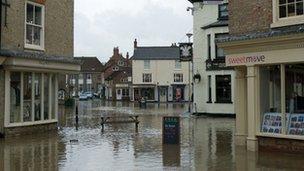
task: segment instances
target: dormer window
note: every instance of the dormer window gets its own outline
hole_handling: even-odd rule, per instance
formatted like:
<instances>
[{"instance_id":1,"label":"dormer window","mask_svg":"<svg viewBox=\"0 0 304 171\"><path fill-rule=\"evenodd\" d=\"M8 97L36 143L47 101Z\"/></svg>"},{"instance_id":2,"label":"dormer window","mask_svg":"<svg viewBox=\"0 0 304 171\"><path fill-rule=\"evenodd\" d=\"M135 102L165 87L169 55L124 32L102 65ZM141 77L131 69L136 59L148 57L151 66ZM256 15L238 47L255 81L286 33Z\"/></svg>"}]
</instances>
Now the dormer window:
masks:
<instances>
[{"instance_id":1,"label":"dormer window","mask_svg":"<svg viewBox=\"0 0 304 171\"><path fill-rule=\"evenodd\" d=\"M25 7L26 11L25 24L25 48L41 50L44 50L44 7L43 5L31 2L27 2Z\"/></svg>"},{"instance_id":2,"label":"dormer window","mask_svg":"<svg viewBox=\"0 0 304 171\"><path fill-rule=\"evenodd\" d=\"M125 65L124 60L123 62L122 60L118 62L119 67L120 66L124 66Z\"/></svg>"},{"instance_id":3,"label":"dormer window","mask_svg":"<svg viewBox=\"0 0 304 171\"><path fill-rule=\"evenodd\" d=\"M219 4L218 9L219 13L218 14L218 20L227 20L228 18L228 3L223 3L225 4Z\"/></svg>"},{"instance_id":4,"label":"dormer window","mask_svg":"<svg viewBox=\"0 0 304 171\"><path fill-rule=\"evenodd\" d=\"M303 0L279 0L279 18L284 18L288 17L299 16L303 15L303 8L304 8L303 4Z\"/></svg>"}]
</instances>

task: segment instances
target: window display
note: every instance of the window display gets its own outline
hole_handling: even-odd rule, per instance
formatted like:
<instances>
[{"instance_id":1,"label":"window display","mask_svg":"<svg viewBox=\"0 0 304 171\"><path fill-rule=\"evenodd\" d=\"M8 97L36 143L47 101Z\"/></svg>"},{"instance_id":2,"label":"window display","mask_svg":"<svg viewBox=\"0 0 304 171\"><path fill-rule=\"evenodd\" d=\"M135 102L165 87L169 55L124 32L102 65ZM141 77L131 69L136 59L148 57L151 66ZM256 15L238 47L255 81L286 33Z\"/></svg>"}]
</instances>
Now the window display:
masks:
<instances>
[{"instance_id":1,"label":"window display","mask_svg":"<svg viewBox=\"0 0 304 171\"><path fill-rule=\"evenodd\" d=\"M20 116L21 108L21 100L20 96L21 90L21 73L19 72L12 72L10 76L10 123L19 122L21 121L21 114Z\"/></svg>"},{"instance_id":2,"label":"window display","mask_svg":"<svg viewBox=\"0 0 304 171\"><path fill-rule=\"evenodd\" d=\"M34 73L34 92L35 96L33 97L35 97L34 102L34 107L35 121L37 121L41 120L41 75L40 73L36 73L35 75Z\"/></svg>"},{"instance_id":3,"label":"window display","mask_svg":"<svg viewBox=\"0 0 304 171\"><path fill-rule=\"evenodd\" d=\"M32 73L26 72L23 75L23 121L25 122L32 121L32 88Z\"/></svg>"}]
</instances>

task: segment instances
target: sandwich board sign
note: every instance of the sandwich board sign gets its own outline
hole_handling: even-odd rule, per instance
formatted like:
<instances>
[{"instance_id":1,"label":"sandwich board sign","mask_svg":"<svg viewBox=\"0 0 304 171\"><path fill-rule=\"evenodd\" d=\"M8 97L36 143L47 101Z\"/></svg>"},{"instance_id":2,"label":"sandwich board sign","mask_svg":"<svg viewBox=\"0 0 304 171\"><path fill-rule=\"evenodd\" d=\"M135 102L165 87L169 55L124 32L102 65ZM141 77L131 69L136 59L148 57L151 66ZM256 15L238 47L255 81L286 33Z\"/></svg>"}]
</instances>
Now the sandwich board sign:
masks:
<instances>
[{"instance_id":1,"label":"sandwich board sign","mask_svg":"<svg viewBox=\"0 0 304 171\"><path fill-rule=\"evenodd\" d=\"M163 117L163 130L162 128L163 136L163 144L180 144L180 117Z\"/></svg>"}]
</instances>

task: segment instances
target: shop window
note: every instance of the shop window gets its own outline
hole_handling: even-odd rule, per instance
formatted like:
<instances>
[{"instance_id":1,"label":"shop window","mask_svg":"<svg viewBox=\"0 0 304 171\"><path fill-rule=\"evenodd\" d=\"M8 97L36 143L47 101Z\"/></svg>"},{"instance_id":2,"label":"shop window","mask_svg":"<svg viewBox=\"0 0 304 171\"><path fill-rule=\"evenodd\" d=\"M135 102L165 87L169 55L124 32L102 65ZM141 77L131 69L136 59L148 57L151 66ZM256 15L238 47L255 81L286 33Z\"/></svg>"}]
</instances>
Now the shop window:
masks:
<instances>
[{"instance_id":1,"label":"shop window","mask_svg":"<svg viewBox=\"0 0 304 171\"><path fill-rule=\"evenodd\" d=\"M226 55L225 56L224 49L220 48L216 45L215 44L216 50L216 58L223 58L224 59ZM222 34L215 34L215 38L217 39L220 38L224 38L228 36L228 34L224 33Z\"/></svg>"},{"instance_id":2,"label":"shop window","mask_svg":"<svg viewBox=\"0 0 304 171\"><path fill-rule=\"evenodd\" d=\"M281 74L280 70L281 70L279 65L276 65L272 66L260 67L260 103L261 119L262 123L261 132L270 133L278 133L276 134L282 133L282 125L281 102Z\"/></svg>"},{"instance_id":3,"label":"shop window","mask_svg":"<svg viewBox=\"0 0 304 171\"><path fill-rule=\"evenodd\" d=\"M175 60L175 69L181 69L182 67L181 61L177 60Z\"/></svg>"},{"instance_id":4,"label":"shop window","mask_svg":"<svg viewBox=\"0 0 304 171\"><path fill-rule=\"evenodd\" d=\"M32 88L32 73L25 72L23 75L23 121L26 122L32 121Z\"/></svg>"},{"instance_id":5,"label":"shop window","mask_svg":"<svg viewBox=\"0 0 304 171\"><path fill-rule=\"evenodd\" d=\"M285 95L286 99L285 103L286 103L287 125L287 134L294 135L304 135L304 64L300 64L296 65L286 65L285 70L286 75L285 76Z\"/></svg>"},{"instance_id":6,"label":"shop window","mask_svg":"<svg viewBox=\"0 0 304 171\"><path fill-rule=\"evenodd\" d=\"M48 120L49 118L49 96L50 98L49 94L50 96L49 91L49 74L44 74L44 81L43 79L44 83L44 120Z\"/></svg>"},{"instance_id":7,"label":"shop window","mask_svg":"<svg viewBox=\"0 0 304 171\"><path fill-rule=\"evenodd\" d=\"M19 72L12 72L10 76L10 123L22 122L21 121L21 93L21 73Z\"/></svg>"},{"instance_id":8,"label":"shop window","mask_svg":"<svg viewBox=\"0 0 304 171\"><path fill-rule=\"evenodd\" d=\"M304 6L303 4L303 0L279 0L279 18L283 18L297 16L303 16L303 10Z\"/></svg>"},{"instance_id":9,"label":"shop window","mask_svg":"<svg viewBox=\"0 0 304 171\"><path fill-rule=\"evenodd\" d=\"M143 81L144 83L148 83L152 82L152 74L143 74Z\"/></svg>"},{"instance_id":10,"label":"shop window","mask_svg":"<svg viewBox=\"0 0 304 171\"><path fill-rule=\"evenodd\" d=\"M56 76L54 75L52 75L51 78L51 86L52 84L51 89L51 93L52 91L51 98L52 96L51 101L51 119L55 119L55 106L57 105L56 103L56 99L57 97L55 95L56 90L55 89L56 85L56 81L54 80L56 80Z\"/></svg>"},{"instance_id":11,"label":"shop window","mask_svg":"<svg viewBox=\"0 0 304 171\"><path fill-rule=\"evenodd\" d=\"M122 89L122 96L124 97L128 97L129 95L129 89Z\"/></svg>"},{"instance_id":12,"label":"shop window","mask_svg":"<svg viewBox=\"0 0 304 171\"><path fill-rule=\"evenodd\" d=\"M211 83L212 79L211 81L211 75L209 75L208 78L208 103L212 103L212 81Z\"/></svg>"},{"instance_id":13,"label":"shop window","mask_svg":"<svg viewBox=\"0 0 304 171\"><path fill-rule=\"evenodd\" d=\"M151 65L150 67L150 60L144 60L144 69L150 69Z\"/></svg>"},{"instance_id":14,"label":"shop window","mask_svg":"<svg viewBox=\"0 0 304 171\"><path fill-rule=\"evenodd\" d=\"M26 5L26 29L25 34L26 32L25 40L25 44L26 48L39 49L41 49L40 50L44 48L44 6L36 3L31 2L27 2Z\"/></svg>"},{"instance_id":15,"label":"shop window","mask_svg":"<svg viewBox=\"0 0 304 171\"><path fill-rule=\"evenodd\" d=\"M179 73L175 74L174 75L174 82L178 83L183 82L183 74Z\"/></svg>"},{"instance_id":16,"label":"shop window","mask_svg":"<svg viewBox=\"0 0 304 171\"><path fill-rule=\"evenodd\" d=\"M228 18L228 3L223 3L225 4L220 4L218 7L218 19L221 20L227 20Z\"/></svg>"},{"instance_id":17,"label":"shop window","mask_svg":"<svg viewBox=\"0 0 304 171\"><path fill-rule=\"evenodd\" d=\"M39 73L35 73L34 76L34 117L35 121L38 121L42 119L41 116L41 102L42 98L41 95L42 97L41 90L41 74Z\"/></svg>"},{"instance_id":18,"label":"shop window","mask_svg":"<svg viewBox=\"0 0 304 171\"><path fill-rule=\"evenodd\" d=\"M142 90L141 88L141 93L140 93L142 97L143 97L148 100L154 100L155 96L154 92L155 94L154 88L143 88Z\"/></svg>"},{"instance_id":19,"label":"shop window","mask_svg":"<svg viewBox=\"0 0 304 171\"><path fill-rule=\"evenodd\" d=\"M216 102L219 103L231 103L231 76L229 75L217 75L216 78Z\"/></svg>"}]
</instances>

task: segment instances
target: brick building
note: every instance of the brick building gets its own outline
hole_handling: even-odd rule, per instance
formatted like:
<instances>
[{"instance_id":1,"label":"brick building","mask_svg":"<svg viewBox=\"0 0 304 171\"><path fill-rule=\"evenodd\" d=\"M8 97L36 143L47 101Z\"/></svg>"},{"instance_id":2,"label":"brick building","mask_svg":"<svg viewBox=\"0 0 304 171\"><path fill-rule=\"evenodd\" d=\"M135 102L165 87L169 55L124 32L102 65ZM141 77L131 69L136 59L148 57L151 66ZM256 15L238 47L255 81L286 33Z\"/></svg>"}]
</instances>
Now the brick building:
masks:
<instances>
[{"instance_id":1,"label":"brick building","mask_svg":"<svg viewBox=\"0 0 304 171\"><path fill-rule=\"evenodd\" d=\"M105 65L104 71L105 85L106 83L105 92L105 96L107 100L130 100L131 89L130 91L130 89L132 81L131 76L132 78L132 70L131 61L129 58L129 54L127 53L125 58L119 53L119 49L120 48L116 47L113 50L113 55Z\"/></svg>"},{"instance_id":2,"label":"brick building","mask_svg":"<svg viewBox=\"0 0 304 171\"><path fill-rule=\"evenodd\" d=\"M217 39L218 46L224 48L226 55L226 65L234 67L236 72L235 93L236 129L236 144L241 145L246 145L248 150L255 151L259 148L269 150L304 151L304 88L304 27L303 0L230 0L229 3L229 25L230 35L225 38Z\"/></svg>"},{"instance_id":3,"label":"brick building","mask_svg":"<svg viewBox=\"0 0 304 171\"><path fill-rule=\"evenodd\" d=\"M99 60L97 57L75 57L75 59L81 62L81 69L80 73L76 74L68 75L67 78L68 91L71 93L71 96L79 96L79 93L84 92L90 92L98 94L101 96L105 95L104 94L104 75L103 70L104 72L104 66Z\"/></svg>"},{"instance_id":4,"label":"brick building","mask_svg":"<svg viewBox=\"0 0 304 171\"><path fill-rule=\"evenodd\" d=\"M35 131L42 131L56 129L58 106L58 80L59 74L63 73L78 72L80 68L79 62L73 59L73 30L74 0L19 0L17 1L1 1L1 11L2 15L0 23L1 32L0 39L0 112L0 133L6 135L15 135L21 133L27 133Z\"/></svg>"}]
</instances>

